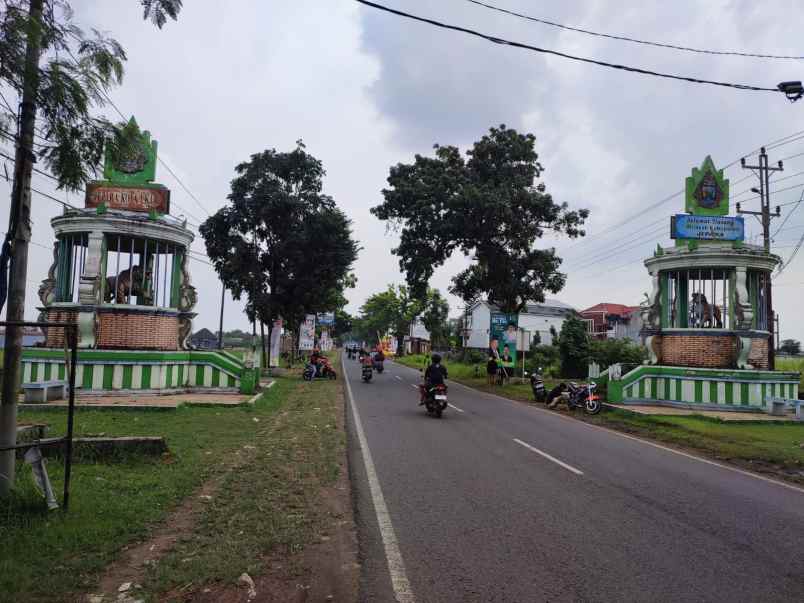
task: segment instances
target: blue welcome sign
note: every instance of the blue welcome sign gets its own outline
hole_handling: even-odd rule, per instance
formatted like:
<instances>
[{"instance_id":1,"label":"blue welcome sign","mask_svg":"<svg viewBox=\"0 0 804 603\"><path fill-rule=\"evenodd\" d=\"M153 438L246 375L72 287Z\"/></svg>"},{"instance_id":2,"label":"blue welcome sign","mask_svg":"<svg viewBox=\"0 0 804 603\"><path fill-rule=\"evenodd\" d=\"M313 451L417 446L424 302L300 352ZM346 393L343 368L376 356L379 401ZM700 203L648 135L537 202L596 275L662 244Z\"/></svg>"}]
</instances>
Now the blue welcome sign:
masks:
<instances>
[{"instance_id":1,"label":"blue welcome sign","mask_svg":"<svg viewBox=\"0 0 804 603\"><path fill-rule=\"evenodd\" d=\"M744 221L742 217L677 214L671 218L671 238L680 239L735 241L744 241L745 230Z\"/></svg>"}]
</instances>

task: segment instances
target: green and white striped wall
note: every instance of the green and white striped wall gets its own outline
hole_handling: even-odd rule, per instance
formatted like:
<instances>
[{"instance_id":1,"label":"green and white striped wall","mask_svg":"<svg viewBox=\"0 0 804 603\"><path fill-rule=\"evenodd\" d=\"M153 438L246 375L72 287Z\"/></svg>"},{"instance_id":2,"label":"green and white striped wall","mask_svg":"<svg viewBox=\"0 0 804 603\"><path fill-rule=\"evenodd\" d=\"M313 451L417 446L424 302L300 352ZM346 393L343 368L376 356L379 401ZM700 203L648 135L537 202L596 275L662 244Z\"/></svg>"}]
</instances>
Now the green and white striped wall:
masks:
<instances>
[{"instance_id":1,"label":"green and white striped wall","mask_svg":"<svg viewBox=\"0 0 804 603\"><path fill-rule=\"evenodd\" d=\"M235 356L213 352L157 352L82 350L78 352L78 362L76 366L76 386L86 391L143 390L164 390L194 388L241 388L247 369ZM23 356L23 383L35 383L53 380L66 380L64 350L40 349L25 349Z\"/></svg>"},{"instance_id":2,"label":"green and white striped wall","mask_svg":"<svg viewBox=\"0 0 804 603\"><path fill-rule=\"evenodd\" d=\"M611 402L634 403L698 404L702 407L716 407L726 409L766 408L768 399L775 397L791 399L798 399L799 373L769 371L696 369L646 365L637 368L623 376L621 381L609 381L609 398Z\"/></svg>"}]
</instances>

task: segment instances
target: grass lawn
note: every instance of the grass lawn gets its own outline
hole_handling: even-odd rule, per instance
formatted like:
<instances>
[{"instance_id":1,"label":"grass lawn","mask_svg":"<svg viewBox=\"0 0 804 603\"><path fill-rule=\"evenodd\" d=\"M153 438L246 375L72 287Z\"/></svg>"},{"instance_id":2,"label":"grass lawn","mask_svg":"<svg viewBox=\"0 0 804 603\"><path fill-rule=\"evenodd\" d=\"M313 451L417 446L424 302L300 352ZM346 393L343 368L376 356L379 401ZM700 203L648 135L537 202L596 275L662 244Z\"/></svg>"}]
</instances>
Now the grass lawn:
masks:
<instances>
[{"instance_id":1,"label":"grass lawn","mask_svg":"<svg viewBox=\"0 0 804 603\"><path fill-rule=\"evenodd\" d=\"M504 386L488 385L486 375L486 363L470 364L453 361L443 361L444 366L448 369L449 378L465 385L484 391L517 400L526 401L533 401L533 395L529 383L519 383L519 378L513 379ZM402 357L394 358L396 362L412 368L424 368L430 356L420 355L407 355ZM545 386L548 390L558 384L559 380L545 379ZM521 369L518 369L517 375L521 375Z\"/></svg>"},{"instance_id":2,"label":"grass lawn","mask_svg":"<svg viewBox=\"0 0 804 603\"><path fill-rule=\"evenodd\" d=\"M319 484L331 482L338 475L338 452L344 445L344 436L336 427L339 382L302 383L299 379L279 379L252 407L222 408L183 407L173 411L119 411L79 410L76 415L76 435L164 435L171 452L162 458L131 457L101 462L81 462L73 466L70 511L66 514L47 511L33 488L30 468L19 466L16 496L0 503L0 601L73 601L78 593L92 592L102 571L124 544L148 536L150 528L209 478L224 480L219 493L203 511L200 528L156 569L144 586L152 594L168 591L178 584L235 581L242 571L256 571L261 555L278 546L300 548L310 537L315 523L309 507ZM66 413L57 411L20 412L20 421L49 423L53 435L64 433ZM48 466L51 481L60 499L63 475L60 460L52 459ZM237 450L243 451L249 445L247 461L227 472ZM239 560L249 560L245 568Z\"/></svg>"},{"instance_id":3,"label":"grass lawn","mask_svg":"<svg viewBox=\"0 0 804 603\"><path fill-rule=\"evenodd\" d=\"M727 422L699 415L683 416L651 416L639 415L619 410L609 410L595 417L583 417L588 421L662 441L706 452L720 459L736 461L743 465L757 463L757 470L775 472L780 476L804 484L804 425L795 423ZM774 467L762 466L768 464Z\"/></svg>"},{"instance_id":4,"label":"grass lawn","mask_svg":"<svg viewBox=\"0 0 804 603\"><path fill-rule=\"evenodd\" d=\"M776 358L776 369L783 371L794 371L802 373L799 390L804 392L804 358Z\"/></svg>"}]
</instances>

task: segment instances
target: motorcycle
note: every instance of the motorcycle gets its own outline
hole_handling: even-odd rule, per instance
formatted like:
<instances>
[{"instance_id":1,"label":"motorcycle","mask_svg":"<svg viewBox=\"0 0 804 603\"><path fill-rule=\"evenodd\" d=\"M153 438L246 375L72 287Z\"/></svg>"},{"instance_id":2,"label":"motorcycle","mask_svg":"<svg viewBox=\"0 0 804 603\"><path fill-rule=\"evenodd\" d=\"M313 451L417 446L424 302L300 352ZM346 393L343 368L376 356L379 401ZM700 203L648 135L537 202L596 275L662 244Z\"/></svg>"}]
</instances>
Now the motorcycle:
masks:
<instances>
[{"instance_id":1,"label":"motorcycle","mask_svg":"<svg viewBox=\"0 0 804 603\"><path fill-rule=\"evenodd\" d=\"M534 397L534 400L538 402L546 402L547 394L543 378L537 373L530 374L530 383Z\"/></svg>"},{"instance_id":2,"label":"motorcycle","mask_svg":"<svg viewBox=\"0 0 804 603\"><path fill-rule=\"evenodd\" d=\"M595 393L596 383L582 384L580 385L573 382L568 383L567 399L567 403L570 410L577 408L582 408L587 414L592 415L598 414L602 408L602 403L599 396Z\"/></svg>"},{"instance_id":3,"label":"motorcycle","mask_svg":"<svg viewBox=\"0 0 804 603\"><path fill-rule=\"evenodd\" d=\"M309 363L306 365L302 376L305 381L312 381L316 378L324 378L332 380L337 379L337 373L329 362L325 360L320 363L317 367L313 363Z\"/></svg>"},{"instance_id":4,"label":"motorcycle","mask_svg":"<svg viewBox=\"0 0 804 603\"><path fill-rule=\"evenodd\" d=\"M365 383L369 383L371 381L373 374L373 366L371 361L364 361L362 365L362 379Z\"/></svg>"},{"instance_id":5,"label":"motorcycle","mask_svg":"<svg viewBox=\"0 0 804 603\"><path fill-rule=\"evenodd\" d=\"M373 361L373 369L377 372L381 374L383 372L384 368L384 362L383 360L379 360L375 358Z\"/></svg>"},{"instance_id":6,"label":"motorcycle","mask_svg":"<svg viewBox=\"0 0 804 603\"><path fill-rule=\"evenodd\" d=\"M447 386L443 384L438 384L428 389L424 385L420 385L420 390L424 400L424 404L429 414L440 419L444 410L448 406L447 397Z\"/></svg>"}]
</instances>

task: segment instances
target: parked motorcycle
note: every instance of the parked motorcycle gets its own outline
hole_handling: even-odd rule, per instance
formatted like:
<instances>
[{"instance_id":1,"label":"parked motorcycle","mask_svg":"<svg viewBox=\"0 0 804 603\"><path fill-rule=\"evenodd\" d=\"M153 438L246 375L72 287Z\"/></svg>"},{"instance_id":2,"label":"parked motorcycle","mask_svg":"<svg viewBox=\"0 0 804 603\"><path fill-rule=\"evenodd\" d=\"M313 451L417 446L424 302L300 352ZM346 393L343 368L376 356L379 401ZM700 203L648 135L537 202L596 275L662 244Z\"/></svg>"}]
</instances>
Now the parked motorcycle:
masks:
<instances>
[{"instance_id":1,"label":"parked motorcycle","mask_svg":"<svg viewBox=\"0 0 804 603\"><path fill-rule=\"evenodd\" d=\"M448 407L447 394L447 386L443 384L438 384L428 389L423 385L419 385L421 393L424 398L424 404L429 414L441 419L443 411Z\"/></svg>"},{"instance_id":2,"label":"parked motorcycle","mask_svg":"<svg viewBox=\"0 0 804 603\"><path fill-rule=\"evenodd\" d=\"M547 393L545 387L544 381L540 374L534 373L530 375L530 383L534 397L534 400L542 403L547 401Z\"/></svg>"},{"instance_id":3,"label":"parked motorcycle","mask_svg":"<svg viewBox=\"0 0 804 603\"><path fill-rule=\"evenodd\" d=\"M337 373L328 361L319 364L317 368L313 363L309 363L306 365L302 375L304 380L311 381L315 378L324 378L332 380L337 379Z\"/></svg>"},{"instance_id":4,"label":"parked motorcycle","mask_svg":"<svg viewBox=\"0 0 804 603\"><path fill-rule=\"evenodd\" d=\"M582 408L587 414L592 415L598 414L602 408L602 403L599 396L595 393L596 383L582 384L571 382L568 384L567 397L567 403L570 410L577 408Z\"/></svg>"}]
</instances>

